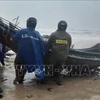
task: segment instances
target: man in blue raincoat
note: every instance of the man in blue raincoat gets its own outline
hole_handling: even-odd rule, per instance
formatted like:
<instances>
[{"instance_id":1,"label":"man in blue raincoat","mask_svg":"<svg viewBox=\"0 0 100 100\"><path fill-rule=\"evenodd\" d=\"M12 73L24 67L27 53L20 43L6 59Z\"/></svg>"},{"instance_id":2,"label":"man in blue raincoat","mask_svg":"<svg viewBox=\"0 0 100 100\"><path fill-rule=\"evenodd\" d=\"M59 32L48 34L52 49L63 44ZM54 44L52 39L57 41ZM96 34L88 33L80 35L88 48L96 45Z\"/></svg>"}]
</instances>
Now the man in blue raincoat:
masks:
<instances>
[{"instance_id":1,"label":"man in blue raincoat","mask_svg":"<svg viewBox=\"0 0 100 100\"><path fill-rule=\"evenodd\" d=\"M30 17L27 21L27 28L23 29L19 31L13 36L13 40L16 44L18 49L17 50L17 55L15 59L15 67L16 77L14 81L15 85L17 83L21 84L19 83L22 83L26 72L27 70L29 73L34 72L35 72L35 76L39 78L39 79L43 79L44 77L44 73L43 60L44 54L45 56L44 42L40 34L38 33L40 32L35 31L35 28L37 23L37 19L32 17Z\"/></svg>"}]
</instances>

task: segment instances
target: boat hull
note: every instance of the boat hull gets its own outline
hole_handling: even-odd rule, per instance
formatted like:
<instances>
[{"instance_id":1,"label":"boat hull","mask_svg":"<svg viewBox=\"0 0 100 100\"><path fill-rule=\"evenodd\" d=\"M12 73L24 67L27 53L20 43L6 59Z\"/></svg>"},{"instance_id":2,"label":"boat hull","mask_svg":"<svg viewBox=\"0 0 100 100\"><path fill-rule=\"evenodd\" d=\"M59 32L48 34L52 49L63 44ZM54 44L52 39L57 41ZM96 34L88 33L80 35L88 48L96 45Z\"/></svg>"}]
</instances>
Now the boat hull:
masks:
<instances>
[{"instance_id":1,"label":"boat hull","mask_svg":"<svg viewBox=\"0 0 100 100\"><path fill-rule=\"evenodd\" d=\"M68 66L75 66L73 67L77 66L75 67L79 66L81 67L88 66L89 68L90 69L95 69L100 66L100 59L92 58L87 58L76 56L70 56L69 54L67 61L66 59L66 63L64 63Z\"/></svg>"}]
</instances>

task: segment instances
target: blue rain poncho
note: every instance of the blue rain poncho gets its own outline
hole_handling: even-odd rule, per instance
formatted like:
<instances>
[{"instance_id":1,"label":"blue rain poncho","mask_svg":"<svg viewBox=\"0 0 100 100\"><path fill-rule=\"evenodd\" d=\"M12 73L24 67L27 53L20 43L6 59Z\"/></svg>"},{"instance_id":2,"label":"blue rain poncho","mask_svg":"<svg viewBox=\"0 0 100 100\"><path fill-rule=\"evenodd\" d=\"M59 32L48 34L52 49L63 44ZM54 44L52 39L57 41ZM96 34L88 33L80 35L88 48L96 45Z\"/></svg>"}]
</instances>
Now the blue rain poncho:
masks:
<instances>
[{"instance_id":1,"label":"blue rain poncho","mask_svg":"<svg viewBox=\"0 0 100 100\"><path fill-rule=\"evenodd\" d=\"M29 73L31 72L35 72L35 75L39 78L41 79L44 78L44 69L43 62L43 58L45 54L45 49L44 42L40 34L38 34L40 33L31 28L25 28L27 29L23 29L16 33L13 37L14 42L17 44L18 51L17 54L18 55L25 61L25 65Z\"/></svg>"}]
</instances>

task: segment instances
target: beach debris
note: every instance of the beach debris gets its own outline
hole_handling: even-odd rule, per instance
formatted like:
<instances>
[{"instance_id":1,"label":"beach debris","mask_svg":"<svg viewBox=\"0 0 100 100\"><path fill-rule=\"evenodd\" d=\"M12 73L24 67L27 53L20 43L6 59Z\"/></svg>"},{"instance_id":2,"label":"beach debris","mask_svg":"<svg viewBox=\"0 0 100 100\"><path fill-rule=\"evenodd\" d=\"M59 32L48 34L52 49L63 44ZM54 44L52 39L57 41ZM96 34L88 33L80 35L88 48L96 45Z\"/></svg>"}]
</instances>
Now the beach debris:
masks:
<instances>
[{"instance_id":1,"label":"beach debris","mask_svg":"<svg viewBox=\"0 0 100 100\"><path fill-rule=\"evenodd\" d=\"M91 84L91 81L88 83Z\"/></svg>"},{"instance_id":2,"label":"beach debris","mask_svg":"<svg viewBox=\"0 0 100 100\"><path fill-rule=\"evenodd\" d=\"M1 82L7 81L9 79L4 79L0 81Z\"/></svg>"},{"instance_id":3,"label":"beach debris","mask_svg":"<svg viewBox=\"0 0 100 100\"><path fill-rule=\"evenodd\" d=\"M51 91L53 89L51 88L47 88L48 91Z\"/></svg>"},{"instance_id":4,"label":"beach debris","mask_svg":"<svg viewBox=\"0 0 100 100\"><path fill-rule=\"evenodd\" d=\"M34 96L30 94L26 97L31 98Z\"/></svg>"},{"instance_id":5,"label":"beach debris","mask_svg":"<svg viewBox=\"0 0 100 100\"><path fill-rule=\"evenodd\" d=\"M100 66L97 68L100 69Z\"/></svg>"},{"instance_id":6,"label":"beach debris","mask_svg":"<svg viewBox=\"0 0 100 100\"><path fill-rule=\"evenodd\" d=\"M94 80L99 80L100 78L99 76L97 76L92 80L96 81Z\"/></svg>"},{"instance_id":7,"label":"beach debris","mask_svg":"<svg viewBox=\"0 0 100 100\"><path fill-rule=\"evenodd\" d=\"M94 69L90 70L93 71L94 71Z\"/></svg>"},{"instance_id":8,"label":"beach debris","mask_svg":"<svg viewBox=\"0 0 100 100\"><path fill-rule=\"evenodd\" d=\"M94 80L99 80L96 78L94 78Z\"/></svg>"}]
</instances>

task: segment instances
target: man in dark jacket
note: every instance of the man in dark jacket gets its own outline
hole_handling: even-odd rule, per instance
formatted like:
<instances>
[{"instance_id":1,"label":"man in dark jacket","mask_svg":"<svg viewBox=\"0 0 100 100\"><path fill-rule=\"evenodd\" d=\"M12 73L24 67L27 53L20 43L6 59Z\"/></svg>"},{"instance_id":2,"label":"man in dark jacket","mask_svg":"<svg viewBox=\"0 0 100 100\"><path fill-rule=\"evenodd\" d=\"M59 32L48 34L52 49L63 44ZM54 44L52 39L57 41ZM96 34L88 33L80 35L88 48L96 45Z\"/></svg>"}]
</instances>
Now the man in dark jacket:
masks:
<instances>
[{"instance_id":1,"label":"man in dark jacket","mask_svg":"<svg viewBox=\"0 0 100 100\"><path fill-rule=\"evenodd\" d=\"M57 75L57 79L56 81L58 85L61 85L62 84L63 76L62 72L63 70L63 64L64 66L66 59L67 61L67 57L69 53L69 51L71 44L71 37L66 31L67 27L67 23L65 21L61 21L58 23L58 27L57 31L56 31L50 35L50 37L47 43L46 48L47 53L51 51L51 53L49 57L49 64L52 64L54 68L53 70L55 75L56 74Z\"/></svg>"},{"instance_id":2,"label":"man in dark jacket","mask_svg":"<svg viewBox=\"0 0 100 100\"><path fill-rule=\"evenodd\" d=\"M40 34L38 33L40 32L35 31L35 29L37 22L36 18L30 17L27 21L27 28L23 29L18 32L13 36L13 40L16 44L18 49L17 50L17 55L15 59L15 65L16 77L14 81L15 85L17 83L22 83L26 72L26 71L30 72L28 73L35 72L36 77L40 78L38 79L42 79L44 78L44 74L43 61L42 62L43 57L45 54L44 46L44 42Z\"/></svg>"},{"instance_id":3,"label":"man in dark jacket","mask_svg":"<svg viewBox=\"0 0 100 100\"><path fill-rule=\"evenodd\" d=\"M5 66L4 60L5 56L5 45L1 43L0 44L0 61L3 66Z\"/></svg>"}]
</instances>

